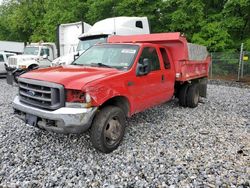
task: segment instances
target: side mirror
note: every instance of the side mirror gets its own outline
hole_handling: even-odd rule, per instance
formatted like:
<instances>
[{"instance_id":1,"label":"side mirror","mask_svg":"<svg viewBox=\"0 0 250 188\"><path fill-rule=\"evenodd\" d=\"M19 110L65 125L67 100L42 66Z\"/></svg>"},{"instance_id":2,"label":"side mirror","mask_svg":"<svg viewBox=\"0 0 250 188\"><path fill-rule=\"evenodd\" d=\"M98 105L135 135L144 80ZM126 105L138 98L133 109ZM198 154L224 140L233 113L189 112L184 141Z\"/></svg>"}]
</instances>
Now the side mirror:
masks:
<instances>
[{"instance_id":1,"label":"side mirror","mask_svg":"<svg viewBox=\"0 0 250 188\"><path fill-rule=\"evenodd\" d=\"M79 54L80 56L79 51L78 51L74 53L74 60L76 60L79 56Z\"/></svg>"},{"instance_id":2,"label":"side mirror","mask_svg":"<svg viewBox=\"0 0 250 188\"><path fill-rule=\"evenodd\" d=\"M139 76L147 75L150 71L150 65L149 60L148 58L144 58L142 62L138 62L136 70L136 75Z\"/></svg>"},{"instance_id":3,"label":"side mirror","mask_svg":"<svg viewBox=\"0 0 250 188\"><path fill-rule=\"evenodd\" d=\"M46 54L45 54L41 57L44 59L48 59L48 55Z\"/></svg>"}]
</instances>

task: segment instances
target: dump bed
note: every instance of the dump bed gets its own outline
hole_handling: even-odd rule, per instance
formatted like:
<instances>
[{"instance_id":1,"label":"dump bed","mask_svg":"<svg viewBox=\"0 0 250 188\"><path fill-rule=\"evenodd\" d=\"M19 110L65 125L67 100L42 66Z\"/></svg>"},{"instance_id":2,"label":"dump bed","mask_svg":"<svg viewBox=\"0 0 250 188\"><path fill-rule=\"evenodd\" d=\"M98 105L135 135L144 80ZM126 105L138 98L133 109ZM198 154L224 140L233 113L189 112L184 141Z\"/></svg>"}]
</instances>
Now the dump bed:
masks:
<instances>
[{"instance_id":1,"label":"dump bed","mask_svg":"<svg viewBox=\"0 0 250 188\"><path fill-rule=\"evenodd\" d=\"M208 53L206 47L199 45L188 43L185 37L180 34L181 33L175 32L177 33L170 33L148 34L141 35L123 36L113 36L109 38L108 42L111 43L151 43L158 44L166 46L169 50L171 56L175 66L176 78L177 81L185 81L204 77L208 77L210 58Z\"/></svg>"}]
</instances>

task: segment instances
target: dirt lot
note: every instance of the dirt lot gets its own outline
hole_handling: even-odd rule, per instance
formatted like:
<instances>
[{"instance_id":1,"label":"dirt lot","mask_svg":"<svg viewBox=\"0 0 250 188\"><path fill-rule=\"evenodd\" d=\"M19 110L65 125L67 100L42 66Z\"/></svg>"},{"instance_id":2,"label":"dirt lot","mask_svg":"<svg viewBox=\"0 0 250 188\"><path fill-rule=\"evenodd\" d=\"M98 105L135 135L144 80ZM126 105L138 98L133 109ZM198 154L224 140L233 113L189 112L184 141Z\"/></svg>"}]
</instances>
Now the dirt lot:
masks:
<instances>
[{"instance_id":1,"label":"dirt lot","mask_svg":"<svg viewBox=\"0 0 250 188\"><path fill-rule=\"evenodd\" d=\"M14 116L11 103L18 89L7 85L4 79L0 79L1 90L0 103L0 187L133 187L250 187L250 89L236 83L232 84L221 82L211 82L208 87L208 97L194 109L179 107L177 99L135 115L127 121L128 125L125 137L120 147L111 154L103 154L93 149L89 140L89 134L75 135L62 135L43 131L26 125Z\"/></svg>"}]
</instances>

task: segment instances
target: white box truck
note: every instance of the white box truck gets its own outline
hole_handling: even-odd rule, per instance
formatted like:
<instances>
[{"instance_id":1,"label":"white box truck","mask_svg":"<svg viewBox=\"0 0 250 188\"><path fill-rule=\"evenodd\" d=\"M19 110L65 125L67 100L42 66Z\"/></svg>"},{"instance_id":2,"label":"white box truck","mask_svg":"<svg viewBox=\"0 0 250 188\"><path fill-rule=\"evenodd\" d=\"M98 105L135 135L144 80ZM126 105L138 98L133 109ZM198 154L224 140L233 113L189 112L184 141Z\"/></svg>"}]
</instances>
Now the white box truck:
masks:
<instances>
[{"instance_id":1,"label":"white box truck","mask_svg":"<svg viewBox=\"0 0 250 188\"><path fill-rule=\"evenodd\" d=\"M13 78L17 83L17 78L22 74L28 71L39 68L40 67L49 67L51 63L54 59L58 57L57 54L57 49L55 43L41 42L39 43L32 43L26 46L22 55L20 55L12 56L8 58L8 62L5 67L5 68L7 72L7 83L9 83L13 82Z\"/></svg>"},{"instance_id":2,"label":"white box truck","mask_svg":"<svg viewBox=\"0 0 250 188\"><path fill-rule=\"evenodd\" d=\"M75 53L73 52L66 55L60 57L56 59L52 62L51 66L66 65L71 64L74 60L76 55L77 56L78 56L90 47L98 43L103 43L107 42L108 37L114 35L127 35L144 34L148 34L150 33L150 29L149 24L147 17L116 17L112 18L108 18L97 22L89 29L89 31L84 33L79 36L78 37L80 41L79 42Z\"/></svg>"},{"instance_id":3,"label":"white box truck","mask_svg":"<svg viewBox=\"0 0 250 188\"><path fill-rule=\"evenodd\" d=\"M22 55L12 56L8 58L8 62L7 66L9 70L13 70L17 69L24 70L31 70L38 67L46 67L50 66L50 64L56 57L57 59L57 52L56 45L53 43L46 43L42 42L40 43L32 43L26 46Z\"/></svg>"}]
</instances>

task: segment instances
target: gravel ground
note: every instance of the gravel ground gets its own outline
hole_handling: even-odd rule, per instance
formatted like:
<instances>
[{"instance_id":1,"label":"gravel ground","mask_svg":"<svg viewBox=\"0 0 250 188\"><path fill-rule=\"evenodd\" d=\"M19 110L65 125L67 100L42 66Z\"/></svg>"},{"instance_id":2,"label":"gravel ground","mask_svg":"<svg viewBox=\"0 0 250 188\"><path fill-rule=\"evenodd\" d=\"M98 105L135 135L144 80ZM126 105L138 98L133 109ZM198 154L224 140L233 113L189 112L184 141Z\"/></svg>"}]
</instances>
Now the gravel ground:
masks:
<instances>
[{"instance_id":1,"label":"gravel ground","mask_svg":"<svg viewBox=\"0 0 250 188\"><path fill-rule=\"evenodd\" d=\"M233 187L250 187L250 88L232 86L220 85L218 83L208 85L208 97L194 109L179 107L177 99L133 116L128 121L127 133L120 147L111 154L102 154L91 147L88 133L81 135L62 135L46 132L26 125L12 114L11 102L18 90L5 84L5 79L0 79L1 88L0 101L1 120L0 125L0 187L111 187Z\"/></svg>"}]
</instances>

